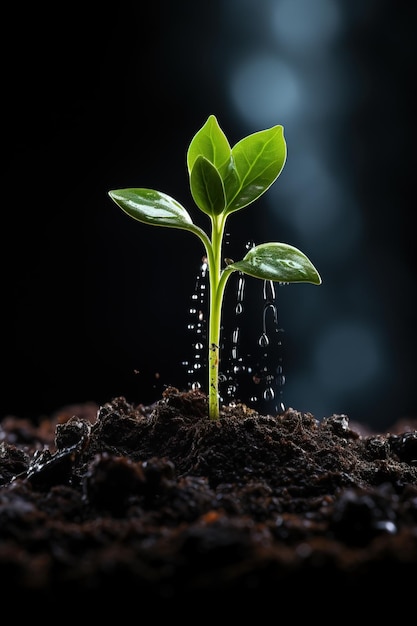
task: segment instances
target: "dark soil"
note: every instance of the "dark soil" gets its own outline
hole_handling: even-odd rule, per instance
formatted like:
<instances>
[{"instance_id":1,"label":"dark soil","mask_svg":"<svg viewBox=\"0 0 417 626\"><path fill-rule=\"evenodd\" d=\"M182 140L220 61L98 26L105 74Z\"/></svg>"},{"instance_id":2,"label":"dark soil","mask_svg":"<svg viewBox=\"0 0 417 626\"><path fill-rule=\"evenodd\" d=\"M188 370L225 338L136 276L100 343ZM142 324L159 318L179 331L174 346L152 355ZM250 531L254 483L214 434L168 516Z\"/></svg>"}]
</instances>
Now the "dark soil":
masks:
<instances>
[{"instance_id":1,"label":"dark soil","mask_svg":"<svg viewBox=\"0 0 417 626\"><path fill-rule=\"evenodd\" d=\"M153 606L153 617L161 610L181 607L190 617L186 602L192 599L197 623L227 607L237 616L237 608L269 607L278 616L291 605L292 617L304 610L335 616L331 603L337 602L339 617L356 614L358 601L368 600L374 617L396 602L410 609L417 581L417 424L396 424L389 433L370 433L350 423L346 415L334 415L319 422L313 416L290 409L278 416L261 415L242 404L224 409L218 422L207 418L207 397L199 392L181 392L170 387L154 406L132 405L121 396L100 407L91 404L69 407L35 425L19 417L8 417L1 422L0 467L0 555L1 595L3 599L18 591L32 602L56 601L65 612L90 598L91 606L116 604L140 610Z\"/></svg>"}]
</instances>

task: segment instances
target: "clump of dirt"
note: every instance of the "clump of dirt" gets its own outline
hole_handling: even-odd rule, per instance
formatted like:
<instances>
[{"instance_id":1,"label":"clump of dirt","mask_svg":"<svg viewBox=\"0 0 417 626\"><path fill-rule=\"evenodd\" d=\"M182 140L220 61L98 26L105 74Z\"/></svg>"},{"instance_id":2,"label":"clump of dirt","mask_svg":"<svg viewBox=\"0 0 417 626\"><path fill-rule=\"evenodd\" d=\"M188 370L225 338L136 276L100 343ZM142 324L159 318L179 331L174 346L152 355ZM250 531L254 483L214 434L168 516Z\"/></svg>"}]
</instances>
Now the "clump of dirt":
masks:
<instances>
[{"instance_id":1,"label":"clump of dirt","mask_svg":"<svg viewBox=\"0 0 417 626\"><path fill-rule=\"evenodd\" d=\"M282 415L262 415L242 404L222 408L220 420L212 421L207 418L207 398L202 392L167 389L160 400L151 406L134 405L121 396L99 407L93 403L66 408L36 425L14 416L1 421L0 468L0 567L2 595L18 591L40 602L48 598L67 603L87 597L104 605L116 597L124 603L152 605L155 613L162 600L172 607L191 599L207 603L198 610L210 612L210 597L242 608L252 601L274 604L277 594L293 593L295 588L315 597L342 589L356 599L369 597L369 585L395 593L411 590L417 565L417 432L412 424L386 433L370 433L350 424L347 415L334 415L319 422L313 415L289 408Z\"/></svg>"}]
</instances>

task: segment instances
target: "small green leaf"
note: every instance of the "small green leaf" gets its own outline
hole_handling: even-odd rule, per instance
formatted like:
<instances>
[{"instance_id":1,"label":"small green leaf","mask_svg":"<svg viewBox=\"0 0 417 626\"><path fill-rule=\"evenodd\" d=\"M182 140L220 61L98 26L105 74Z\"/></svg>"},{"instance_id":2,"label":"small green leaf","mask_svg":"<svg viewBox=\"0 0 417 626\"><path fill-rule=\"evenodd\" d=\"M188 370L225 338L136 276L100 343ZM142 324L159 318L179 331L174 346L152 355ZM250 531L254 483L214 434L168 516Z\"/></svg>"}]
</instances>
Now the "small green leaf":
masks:
<instances>
[{"instance_id":1,"label":"small green leaf","mask_svg":"<svg viewBox=\"0 0 417 626\"><path fill-rule=\"evenodd\" d=\"M187 153L187 163L189 175L191 174L194 164L199 156L203 156L207 159L220 171L227 169L231 159L231 149L228 141L225 135L219 125L217 119L214 115L210 115L203 127L195 134L189 146Z\"/></svg>"},{"instance_id":2,"label":"small green leaf","mask_svg":"<svg viewBox=\"0 0 417 626\"><path fill-rule=\"evenodd\" d=\"M245 256L243 260L228 265L226 270L237 270L256 278L286 283L305 282L320 285L322 281L318 272L307 256L298 249L292 246L282 243L272 242L258 245L252 248Z\"/></svg>"},{"instance_id":3,"label":"small green leaf","mask_svg":"<svg viewBox=\"0 0 417 626\"><path fill-rule=\"evenodd\" d=\"M184 207L171 197L155 190L143 188L129 188L109 191L109 195L119 207L131 217L141 222L159 226L171 227L185 229L189 230L193 223L190 216Z\"/></svg>"},{"instance_id":4,"label":"small green leaf","mask_svg":"<svg viewBox=\"0 0 417 626\"><path fill-rule=\"evenodd\" d=\"M217 169L208 159L200 155L195 161L190 174L190 183L192 196L197 205L202 211L211 216L218 215L224 210L226 202L223 182Z\"/></svg>"},{"instance_id":5,"label":"small green leaf","mask_svg":"<svg viewBox=\"0 0 417 626\"><path fill-rule=\"evenodd\" d=\"M285 164L287 151L282 126L278 124L272 128L254 133L244 138L232 148L232 161L240 183L238 188L233 190L234 196L230 197L229 188L226 183L226 194L228 199L227 214L240 209L254 201L267 190L278 177Z\"/></svg>"}]
</instances>

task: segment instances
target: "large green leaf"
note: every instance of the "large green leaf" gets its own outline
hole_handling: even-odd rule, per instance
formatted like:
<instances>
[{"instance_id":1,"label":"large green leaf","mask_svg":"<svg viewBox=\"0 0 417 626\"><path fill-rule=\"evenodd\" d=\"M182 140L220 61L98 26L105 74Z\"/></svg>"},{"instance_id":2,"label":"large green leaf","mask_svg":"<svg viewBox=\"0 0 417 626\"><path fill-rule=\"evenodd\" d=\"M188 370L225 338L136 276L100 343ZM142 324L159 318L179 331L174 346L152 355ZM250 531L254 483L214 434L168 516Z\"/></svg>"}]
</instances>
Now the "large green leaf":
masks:
<instances>
[{"instance_id":1,"label":"large green leaf","mask_svg":"<svg viewBox=\"0 0 417 626\"><path fill-rule=\"evenodd\" d=\"M227 214L240 209L254 201L268 189L277 178L283 169L286 160L287 150L282 125L277 125L272 128L254 133L244 138L232 148L232 162L238 177L239 185L237 189L232 187L233 197L230 197L229 188L226 183L226 194L228 199Z\"/></svg>"},{"instance_id":2,"label":"large green leaf","mask_svg":"<svg viewBox=\"0 0 417 626\"><path fill-rule=\"evenodd\" d=\"M154 225L186 229L190 230L190 227L193 223L191 217L183 206L171 197L165 194L152 189L140 188L129 188L109 191L109 196L114 200L117 205L131 217L141 222Z\"/></svg>"},{"instance_id":3,"label":"large green leaf","mask_svg":"<svg viewBox=\"0 0 417 626\"><path fill-rule=\"evenodd\" d=\"M322 284L321 278L318 272L307 256L298 249L292 246L282 243L272 242L258 245L250 249L250 250L241 261L232 263L227 266L228 270L236 270L257 278L279 282L287 283L302 282L312 283L316 285Z\"/></svg>"},{"instance_id":4,"label":"large green leaf","mask_svg":"<svg viewBox=\"0 0 417 626\"><path fill-rule=\"evenodd\" d=\"M190 183L192 196L197 205L202 211L211 216L218 215L223 212L226 202L224 187L223 182L217 169L208 159L200 155L195 161L190 174Z\"/></svg>"},{"instance_id":5,"label":"large green leaf","mask_svg":"<svg viewBox=\"0 0 417 626\"><path fill-rule=\"evenodd\" d=\"M228 168L231 158L231 149L228 141L225 135L219 125L217 119L214 115L210 115L204 125L194 136L189 146L187 153L187 168L190 175L195 162L199 156L203 156L211 162L219 171L223 172L223 170Z\"/></svg>"}]
</instances>

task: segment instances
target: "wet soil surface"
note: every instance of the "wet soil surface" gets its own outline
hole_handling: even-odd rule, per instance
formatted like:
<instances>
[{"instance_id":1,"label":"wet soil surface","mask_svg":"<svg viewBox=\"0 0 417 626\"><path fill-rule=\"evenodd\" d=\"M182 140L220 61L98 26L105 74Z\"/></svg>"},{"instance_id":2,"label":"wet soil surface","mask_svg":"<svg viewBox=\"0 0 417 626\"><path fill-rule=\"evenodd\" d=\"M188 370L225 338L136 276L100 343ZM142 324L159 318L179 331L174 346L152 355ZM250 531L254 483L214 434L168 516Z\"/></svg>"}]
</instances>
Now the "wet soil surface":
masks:
<instances>
[{"instance_id":1,"label":"wet soil surface","mask_svg":"<svg viewBox=\"0 0 417 626\"><path fill-rule=\"evenodd\" d=\"M133 405L121 396L100 407L91 404L69 407L36 425L17 417L7 417L0 425L0 572L2 596L18 591L39 602L51 598L68 606L84 597L104 605L116 600L125 606L172 607L190 599L204 603L196 610L207 617L219 601L231 607L250 605L250 601L276 608L296 592L310 595L323 612L330 592L344 614L360 599L373 598L373 609L385 610L387 599L399 595L408 607L415 589L417 564L417 424L399 424L386 433L371 433L351 424L346 415L334 415L319 422L313 416L290 409L280 416L263 416L243 405L224 408L218 422L207 418L207 397L199 392L182 392L170 387L153 406ZM293 613L304 603L291 600Z\"/></svg>"}]
</instances>

